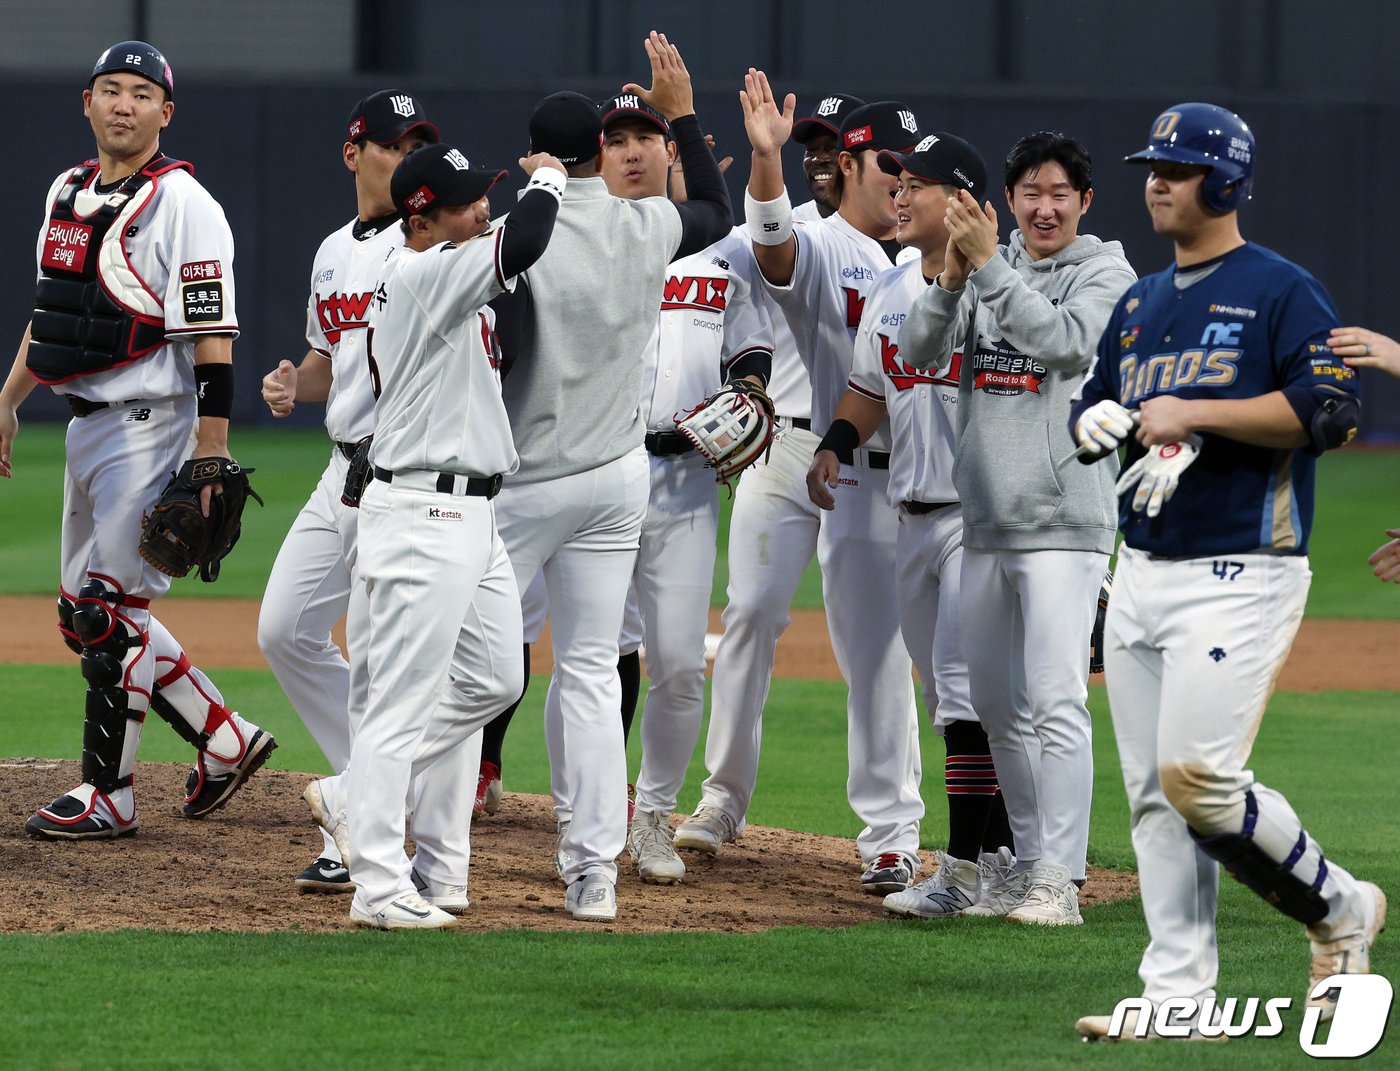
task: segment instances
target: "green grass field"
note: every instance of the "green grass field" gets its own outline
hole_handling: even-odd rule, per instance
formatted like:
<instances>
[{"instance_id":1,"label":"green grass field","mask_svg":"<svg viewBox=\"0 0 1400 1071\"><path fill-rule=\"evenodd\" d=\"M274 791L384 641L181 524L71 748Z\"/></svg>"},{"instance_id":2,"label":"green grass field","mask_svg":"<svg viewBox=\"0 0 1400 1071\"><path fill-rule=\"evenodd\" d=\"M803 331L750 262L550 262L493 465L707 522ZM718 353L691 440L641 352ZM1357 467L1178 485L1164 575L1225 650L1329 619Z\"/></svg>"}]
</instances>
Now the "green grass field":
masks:
<instances>
[{"instance_id":1,"label":"green grass field","mask_svg":"<svg viewBox=\"0 0 1400 1071\"><path fill-rule=\"evenodd\" d=\"M846 1068L940 1065L995 1071L1054 1067L1295 1068L1308 1062L1296 1043L1301 1014L1287 1013L1284 1036L1212 1046L1081 1046L1072 1033L1072 1020L1140 991L1134 970L1147 935L1135 900L1090 910L1077 930L1030 932L992 920L870 923L837 932L787 928L757 935L682 933L652 936L507 931L488 934L169 934L149 931L41 936L0 934L0 1000L5 1028L0 1066L17 1068L302 1067L400 1068ZM1400 722L1393 693L1277 694L1251 761L1260 779L1288 794L1333 859L1400 896L1400 812L1389 771L1400 748ZM839 685L780 680L765 715L765 746L752 822L851 837L858 828L844 801L844 697ZM1311 613L1380 619L1400 617L1400 593L1372 579L1363 561L1397 517L1394 497L1400 454L1342 453L1324 462ZM325 441L312 433L234 433L241 460L262 470L253 479L268 499L215 587L182 581L178 594L257 596L279 539L323 466ZM16 449L16 481L0 484L0 591L50 594L54 584L61 439L52 429L26 426ZM1222 994L1301 997L1307 973L1307 945L1298 927L1228 881L1221 903ZM73 712L82 686L71 666L0 666L0 754L74 757L79 741ZM1131 867L1125 803L1103 691L1095 688L1096 786L1090 858L1097 865ZM268 672L221 670L221 686L279 736L276 767L320 771L323 762ZM506 747L511 791L547 790L539 712L544 681L536 680ZM156 725L142 745L145 760L185 760L185 747ZM939 845L947 816L933 776L924 842ZM1394 980L1400 957L1383 937L1372 966ZM1364 1066L1400 1067L1400 1046L1388 1038ZM942 745L925 727L925 770L941 768ZM680 807L694 806L702 773L697 756ZM821 604L814 580L800 596L809 605Z\"/></svg>"}]
</instances>

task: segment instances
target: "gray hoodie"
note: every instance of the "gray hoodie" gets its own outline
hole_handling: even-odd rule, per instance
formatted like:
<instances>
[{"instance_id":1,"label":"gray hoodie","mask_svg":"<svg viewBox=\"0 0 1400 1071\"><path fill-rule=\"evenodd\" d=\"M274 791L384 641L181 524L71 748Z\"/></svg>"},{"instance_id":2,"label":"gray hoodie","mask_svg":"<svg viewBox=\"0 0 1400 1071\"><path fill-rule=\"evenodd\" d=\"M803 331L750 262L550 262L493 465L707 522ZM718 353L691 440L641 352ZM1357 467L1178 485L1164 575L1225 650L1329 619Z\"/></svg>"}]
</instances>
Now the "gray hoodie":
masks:
<instances>
[{"instance_id":1,"label":"gray hoodie","mask_svg":"<svg viewBox=\"0 0 1400 1071\"><path fill-rule=\"evenodd\" d=\"M1116 528L1116 457L1088 467L1075 461L1056 469L1055 464L1074 449L1066 428L1072 397L1088 372L1101 335L1119 298L1137 278L1118 244L1084 234L1056 255L1035 262L1028 256L1020 230L987 263L970 275L966 288L953 294L933 284L917 299L901 332L900 357L919 368L941 368L966 348L970 320L975 313L976 346L961 361L954 481L964 510L964 546L980 550L1028 550L1059 549L1112 553Z\"/></svg>"}]
</instances>

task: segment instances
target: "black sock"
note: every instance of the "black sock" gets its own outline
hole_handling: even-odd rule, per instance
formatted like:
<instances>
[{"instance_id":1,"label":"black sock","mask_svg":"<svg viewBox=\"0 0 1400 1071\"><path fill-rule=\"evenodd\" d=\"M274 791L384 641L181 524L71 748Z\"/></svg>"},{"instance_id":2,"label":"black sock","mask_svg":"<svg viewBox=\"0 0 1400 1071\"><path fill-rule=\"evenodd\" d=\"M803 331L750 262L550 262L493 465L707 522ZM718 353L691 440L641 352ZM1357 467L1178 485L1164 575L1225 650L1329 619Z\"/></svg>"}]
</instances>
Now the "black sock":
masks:
<instances>
[{"instance_id":1,"label":"black sock","mask_svg":"<svg viewBox=\"0 0 1400 1071\"><path fill-rule=\"evenodd\" d=\"M530 644L525 644L523 650L524 669L523 673L524 685L520 697L485 726L483 730L481 761L495 763L498 768L502 767L502 747L511 719L528 691L530 676Z\"/></svg>"},{"instance_id":2,"label":"black sock","mask_svg":"<svg viewBox=\"0 0 1400 1071\"><path fill-rule=\"evenodd\" d=\"M621 686L621 698L620 711L625 744L628 739L639 699L641 670L640 665L640 655L637 651L619 656L617 670Z\"/></svg>"},{"instance_id":3,"label":"black sock","mask_svg":"<svg viewBox=\"0 0 1400 1071\"><path fill-rule=\"evenodd\" d=\"M998 789L993 801L982 837L982 852L994 852L1003 847L1010 849L1014 856L1014 841L1009 821L1009 817L1002 792Z\"/></svg>"},{"instance_id":4,"label":"black sock","mask_svg":"<svg viewBox=\"0 0 1400 1071\"><path fill-rule=\"evenodd\" d=\"M989 819L1000 798L995 771L985 732L979 723L967 721L953 721L946 726L944 736L946 749L945 780L949 810L949 829L948 854L958 859L976 862L984 843Z\"/></svg>"}]
</instances>

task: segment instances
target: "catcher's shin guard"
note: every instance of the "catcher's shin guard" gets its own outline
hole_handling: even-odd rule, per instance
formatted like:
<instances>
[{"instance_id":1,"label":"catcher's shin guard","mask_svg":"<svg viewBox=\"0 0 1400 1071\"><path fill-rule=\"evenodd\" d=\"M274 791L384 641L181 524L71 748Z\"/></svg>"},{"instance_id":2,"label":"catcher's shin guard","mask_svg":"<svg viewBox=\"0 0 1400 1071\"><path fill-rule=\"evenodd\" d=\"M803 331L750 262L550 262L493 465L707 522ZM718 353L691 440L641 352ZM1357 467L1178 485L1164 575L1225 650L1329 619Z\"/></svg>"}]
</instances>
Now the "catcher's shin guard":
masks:
<instances>
[{"instance_id":1,"label":"catcher's shin guard","mask_svg":"<svg viewBox=\"0 0 1400 1071\"><path fill-rule=\"evenodd\" d=\"M246 743L232 719L232 712L223 703L220 692L210 679L180 652L172 668L156 679L151 702L152 709L184 739L198 750L222 761L232 763L240 760ZM167 656L157 652L158 663L164 661Z\"/></svg>"},{"instance_id":2,"label":"catcher's shin guard","mask_svg":"<svg viewBox=\"0 0 1400 1071\"><path fill-rule=\"evenodd\" d=\"M1296 920L1310 926L1320 922L1328 913L1329 905L1321 892L1329 871L1320 847L1299 824L1296 840L1283 859L1276 858L1257 842L1255 834L1259 811L1255 793L1246 792L1246 810L1243 832L1205 835L1189 830L1198 847L1209 857L1219 862L1229 875L1246 886L1278 910ZM1315 860L1315 873L1311 882L1298 875L1297 867L1306 859Z\"/></svg>"},{"instance_id":3,"label":"catcher's shin guard","mask_svg":"<svg viewBox=\"0 0 1400 1071\"><path fill-rule=\"evenodd\" d=\"M83 650L83 646L73 629L73 612L76 605L65 593L61 592L57 604L59 622L58 627L64 642L73 653L81 655Z\"/></svg>"},{"instance_id":4,"label":"catcher's shin guard","mask_svg":"<svg viewBox=\"0 0 1400 1071\"><path fill-rule=\"evenodd\" d=\"M69 615L73 633L81 643L81 669L87 684L82 762L82 780L107 794L130 785L145 707L139 698L133 708L131 695L124 687L127 667L143 654L146 637L118 612L125 598L98 579L90 579L81 589Z\"/></svg>"}]
</instances>

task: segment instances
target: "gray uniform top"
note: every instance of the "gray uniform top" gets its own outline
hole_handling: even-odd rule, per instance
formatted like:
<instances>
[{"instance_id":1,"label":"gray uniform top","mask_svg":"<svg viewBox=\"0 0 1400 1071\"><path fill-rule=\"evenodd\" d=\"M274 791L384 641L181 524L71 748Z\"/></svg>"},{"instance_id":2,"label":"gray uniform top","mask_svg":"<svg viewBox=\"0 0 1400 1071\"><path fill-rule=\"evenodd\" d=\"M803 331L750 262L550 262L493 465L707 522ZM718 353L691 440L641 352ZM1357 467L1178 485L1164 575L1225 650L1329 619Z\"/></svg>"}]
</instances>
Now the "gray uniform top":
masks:
<instances>
[{"instance_id":1,"label":"gray uniform top","mask_svg":"<svg viewBox=\"0 0 1400 1071\"><path fill-rule=\"evenodd\" d=\"M511 484L560 478L601 466L642 445L646 429L640 411L643 357L658 316L667 268L679 248L682 234L681 216L667 198L622 199L609 195L602 177L569 179L547 251L518 281L529 289L530 308L502 390L520 463Z\"/></svg>"},{"instance_id":2,"label":"gray uniform top","mask_svg":"<svg viewBox=\"0 0 1400 1071\"><path fill-rule=\"evenodd\" d=\"M964 509L964 547L980 550L1070 549L1112 553L1117 526L1114 458L1088 467L1075 461L1056 469L1054 464L1072 451L1074 445L1065 431L1072 397L1083 381L1117 300L1137 278L1119 244L1084 235L1059 253L1035 262L1029 258L1019 229L988 263L972 273L960 294L931 284L915 302L901 332L900 357L916 367L945 367L950 353L963 347L975 311L976 345L963 357L959 379L958 426L954 482Z\"/></svg>"}]
</instances>

